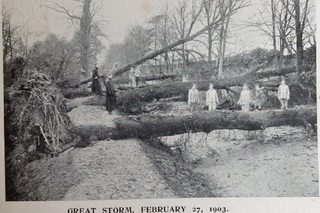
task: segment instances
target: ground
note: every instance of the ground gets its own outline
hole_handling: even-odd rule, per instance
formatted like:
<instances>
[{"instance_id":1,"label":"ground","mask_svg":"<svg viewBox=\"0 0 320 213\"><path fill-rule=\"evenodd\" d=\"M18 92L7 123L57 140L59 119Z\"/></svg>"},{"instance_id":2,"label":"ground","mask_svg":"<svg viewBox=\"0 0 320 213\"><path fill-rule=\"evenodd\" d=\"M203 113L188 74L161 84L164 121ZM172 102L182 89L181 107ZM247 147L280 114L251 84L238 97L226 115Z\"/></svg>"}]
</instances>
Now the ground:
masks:
<instances>
[{"instance_id":1,"label":"ground","mask_svg":"<svg viewBox=\"0 0 320 213\"><path fill-rule=\"evenodd\" d=\"M309 133L302 127L283 127L279 128L268 128L262 132L232 131L227 130L213 131L208 135L204 133L188 134L155 139L150 141L142 141L138 139L119 140L93 141L89 147L70 149L54 158L49 157L34 161L28 164L18 181L19 200L94 200L148 198L197 197L289 197L318 196L318 167L317 138ZM111 127L115 124L111 121L121 116L117 112L110 116L102 106L79 106L68 113L74 125L105 125ZM180 104L177 111L185 111L186 105ZM181 151L176 145L184 145L187 151Z\"/></svg>"}]
</instances>

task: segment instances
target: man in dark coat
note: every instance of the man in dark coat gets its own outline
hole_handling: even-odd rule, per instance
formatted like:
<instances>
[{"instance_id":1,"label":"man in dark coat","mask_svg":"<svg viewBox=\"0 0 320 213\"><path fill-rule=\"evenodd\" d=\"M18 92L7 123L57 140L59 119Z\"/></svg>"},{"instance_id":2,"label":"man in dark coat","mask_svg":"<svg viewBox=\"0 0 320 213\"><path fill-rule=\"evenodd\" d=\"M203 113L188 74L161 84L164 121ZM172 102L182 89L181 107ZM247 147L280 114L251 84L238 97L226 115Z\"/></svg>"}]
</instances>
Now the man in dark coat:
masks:
<instances>
[{"instance_id":1,"label":"man in dark coat","mask_svg":"<svg viewBox=\"0 0 320 213\"><path fill-rule=\"evenodd\" d=\"M98 67L95 67L92 71L92 82L91 89L92 87L92 92L98 94L102 94L102 90L101 85L99 81L99 76L100 78L98 71Z\"/></svg>"},{"instance_id":2,"label":"man in dark coat","mask_svg":"<svg viewBox=\"0 0 320 213\"><path fill-rule=\"evenodd\" d=\"M112 80L112 76L113 75L109 74L105 82L106 90L106 109L111 115L112 111L116 108L116 98L114 86Z\"/></svg>"}]
</instances>

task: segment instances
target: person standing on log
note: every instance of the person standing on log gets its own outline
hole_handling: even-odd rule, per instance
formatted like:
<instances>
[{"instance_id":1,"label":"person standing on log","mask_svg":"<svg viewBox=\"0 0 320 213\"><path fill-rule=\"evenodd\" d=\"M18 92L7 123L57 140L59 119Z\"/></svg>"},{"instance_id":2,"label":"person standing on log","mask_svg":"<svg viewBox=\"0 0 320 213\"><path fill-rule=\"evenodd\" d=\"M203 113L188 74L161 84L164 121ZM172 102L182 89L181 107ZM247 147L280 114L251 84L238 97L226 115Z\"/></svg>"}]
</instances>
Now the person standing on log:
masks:
<instances>
[{"instance_id":1,"label":"person standing on log","mask_svg":"<svg viewBox=\"0 0 320 213\"><path fill-rule=\"evenodd\" d=\"M199 93L197 89L195 84L194 83L192 87L189 91L188 96L188 104L190 108L190 109L193 113L197 107L199 103Z\"/></svg>"},{"instance_id":2,"label":"person standing on log","mask_svg":"<svg viewBox=\"0 0 320 213\"><path fill-rule=\"evenodd\" d=\"M250 101L251 103L250 91L246 83L243 86L243 88L240 94L240 99L239 97L238 105L242 106L241 107L241 110L245 112L249 112L250 110Z\"/></svg>"},{"instance_id":3,"label":"person standing on log","mask_svg":"<svg viewBox=\"0 0 320 213\"><path fill-rule=\"evenodd\" d=\"M188 82L186 80L186 76L184 75L182 75L182 82Z\"/></svg>"},{"instance_id":4,"label":"person standing on log","mask_svg":"<svg viewBox=\"0 0 320 213\"><path fill-rule=\"evenodd\" d=\"M98 68L96 65L92 71L92 81L91 88L93 93L101 95L102 94L102 90L101 85L99 81L99 77L100 77L98 72Z\"/></svg>"},{"instance_id":5,"label":"person standing on log","mask_svg":"<svg viewBox=\"0 0 320 213\"><path fill-rule=\"evenodd\" d=\"M139 81L140 76L141 78L141 73L139 69L139 67L137 67L137 69L135 71L134 75L135 79L136 87L138 87Z\"/></svg>"},{"instance_id":6,"label":"person standing on log","mask_svg":"<svg viewBox=\"0 0 320 213\"><path fill-rule=\"evenodd\" d=\"M215 89L213 89L213 84L210 84L209 89L206 93L206 104L208 107L209 111L211 111L215 110L217 106L219 103L219 101L217 93Z\"/></svg>"},{"instance_id":7,"label":"person standing on log","mask_svg":"<svg viewBox=\"0 0 320 213\"><path fill-rule=\"evenodd\" d=\"M108 114L112 114L112 112L116 107L116 98L114 86L112 80L112 75L110 74L109 73L105 82L104 81L106 88L106 110L110 113Z\"/></svg>"},{"instance_id":8,"label":"person standing on log","mask_svg":"<svg viewBox=\"0 0 320 213\"><path fill-rule=\"evenodd\" d=\"M255 109L257 110L261 110L262 108L263 102L264 104L264 99L265 99L263 91L264 87L260 87L259 83L258 85L257 83L255 86Z\"/></svg>"},{"instance_id":9,"label":"person standing on log","mask_svg":"<svg viewBox=\"0 0 320 213\"><path fill-rule=\"evenodd\" d=\"M135 71L133 67L131 67L129 74L129 86L130 86L134 87L132 86L136 85L135 78L134 73L135 75Z\"/></svg>"},{"instance_id":10,"label":"person standing on log","mask_svg":"<svg viewBox=\"0 0 320 213\"><path fill-rule=\"evenodd\" d=\"M289 88L285 83L285 81L284 78L281 82L281 84L278 89L278 98L281 104L281 109L287 109L288 105L288 101L290 97L290 92Z\"/></svg>"}]
</instances>

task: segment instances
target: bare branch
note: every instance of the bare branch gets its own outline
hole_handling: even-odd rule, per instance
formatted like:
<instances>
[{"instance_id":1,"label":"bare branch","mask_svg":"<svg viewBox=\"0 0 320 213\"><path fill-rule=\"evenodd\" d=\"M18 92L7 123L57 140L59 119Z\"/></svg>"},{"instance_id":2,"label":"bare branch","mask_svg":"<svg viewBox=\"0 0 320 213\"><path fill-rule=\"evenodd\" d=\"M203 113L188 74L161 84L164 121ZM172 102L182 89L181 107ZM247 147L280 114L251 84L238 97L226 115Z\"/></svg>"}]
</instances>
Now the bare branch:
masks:
<instances>
[{"instance_id":1,"label":"bare branch","mask_svg":"<svg viewBox=\"0 0 320 213\"><path fill-rule=\"evenodd\" d=\"M80 20L80 17L72 14L70 14L69 10L62 6L56 3L51 1L52 4L56 6L55 7L47 6L46 7L53 10L57 12L66 14L69 18L73 19L77 19Z\"/></svg>"}]
</instances>

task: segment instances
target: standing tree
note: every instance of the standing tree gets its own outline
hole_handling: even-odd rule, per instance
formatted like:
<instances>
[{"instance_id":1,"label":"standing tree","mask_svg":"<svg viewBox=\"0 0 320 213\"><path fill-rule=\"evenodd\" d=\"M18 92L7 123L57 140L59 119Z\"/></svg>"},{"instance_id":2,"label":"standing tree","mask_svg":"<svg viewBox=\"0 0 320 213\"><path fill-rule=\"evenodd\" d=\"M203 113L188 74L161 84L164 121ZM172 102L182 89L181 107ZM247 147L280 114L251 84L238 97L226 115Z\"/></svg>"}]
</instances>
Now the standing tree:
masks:
<instances>
[{"instance_id":1,"label":"standing tree","mask_svg":"<svg viewBox=\"0 0 320 213\"><path fill-rule=\"evenodd\" d=\"M213 55L213 51L214 41L219 40L219 46L218 51L220 62L221 60L219 67L222 66L219 72L219 76L222 76L223 58L224 58L225 48L227 36L227 30L229 25L230 17L234 14L240 9L248 5L244 0L227 0L229 1L221 0L203 0L204 13L204 21L202 21L203 26L208 26L212 23L218 20L221 20L221 24L216 27L220 27L220 30L217 36L216 28L210 28L207 32L207 40L206 45L208 52L208 62L211 70L212 68Z\"/></svg>"},{"instance_id":2,"label":"standing tree","mask_svg":"<svg viewBox=\"0 0 320 213\"><path fill-rule=\"evenodd\" d=\"M39 41L34 44L30 50L28 56L29 61L28 66L32 69L34 68L49 76L53 81L57 83L67 81L74 81L79 80L79 76L74 74L74 69L77 61L76 59L77 55L73 43L66 40L58 38L55 34L49 34L44 41Z\"/></svg>"},{"instance_id":3,"label":"standing tree","mask_svg":"<svg viewBox=\"0 0 320 213\"><path fill-rule=\"evenodd\" d=\"M309 0L306 0L304 6L301 11L301 4L300 0L294 0L294 13L293 15L295 19L295 23L296 41L296 48L297 64L297 68L298 72L301 72L301 68L303 64L303 32L306 25L306 24L308 9Z\"/></svg>"},{"instance_id":4,"label":"standing tree","mask_svg":"<svg viewBox=\"0 0 320 213\"><path fill-rule=\"evenodd\" d=\"M153 45L153 51L155 51L163 48L167 46L171 43L172 43L174 36L173 24L171 18L171 11L170 11L168 2L165 2L165 3L162 10L159 15L157 15L153 17L149 20L149 24L152 26L151 31L154 36ZM161 55L163 58L165 63L167 74L170 70L170 68L173 62L173 61L170 60L170 56L169 52L166 52Z\"/></svg>"},{"instance_id":5,"label":"standing tree","mask_svg":"<svg viewBox=\"0 0 320 213\"><path fill-rule=\"evenodd\" d=\"M291 49L289 46L288 41L288 37L292 32L291 24L292 22L292 16L288 10L286 8L290 7L289 6L289 0L282 0L277 4L280 5L276 8L275 9L277 26L279 35L279 46L280 50L279 55L279 60L278 64L281 69L283 62L283 58L285 49L287 49L290 54L292 54Z\"/></svg>"},{"instance_id":6,"label":"standing tree","mask_svg":"<svg viewBox=\"0 0 320 213\"><path fill-rule=\"evenodd\" d=\"M123 45L124 50L123 52L125 59L125 63L128 63L144 56L150 47L152 41L151 39L151 35L150 31L146 29L141 26L137 25L130 28L128 33L126 37L125 38Z\"/></svg>"},{"instance_id":7,"label":"standing tree","mask_svg":"<svg viewBox=\"0 0 320 213\"><path fill-rule=\"evenodd\" d=\"M123 43L114 43L110 45L107 50L104 65L106 67L112 67L117 61L120 66L122 66L123 65L125 60L126 60L124 54L124 47Z\"/></svg>"},{"instance_id":8,"label":"standing tree","mask_svg":"<svg viewBox=\"0 0 320 213\"><path fill-rule=\"evenodd\" d=\"M175 30L175 34L176 40L184 38L190 36L195 24L196 24L201 13L203 8L201 2L193 1L191 6L189 5L187 0L182 0L177 4L179 5L174 8L173 19L173 25ZM187 65L189 58L189 54L195 53L198 55L203 56L202 54L194 50L188 49L188 47L187 43L186 43L179 45L181 46L176 48L173 50L177 50L178 54L182 58L183 68L188 74L188 69Z\"/></svg>"},{"instance_id":9,"label":"standing tree","mask_svg":"<svg viewBox=\"0 0 320 213\"><path fill-rule=\"evenodd\" d=\"M8 87L12 85L19 71L21 72L25 64L25 60L22 56L23 49L25 48L21 38L18 33L19 27L12 24L11 19L11 15L7 12L5 8L3 8L2 13L2 26L3 58L4 80L5 87Z\"/></svg>"},{"instance_id":10,"label":"standing tree","mask_svg":"<svg viewBox=\"0 0 320 213\"><path fill-rule=\"evenodd\" d=\"M51 3L54 5L49 7L53 10L67 15L68 19L72 22L73 25L77 27L77 31L74 38L79 46L80 54L80 61L82 69L86 71L87 75L89 75L90 67L92 67L96 61L96 58L102 48L102 44L98 38L104 37L102 38L108 38L101 30L101 26L103 21L94 20L100 10L102 6L96 6L93 2L93 0L73 0L80 3L82 10L80 15L71 14L70 10L56 3Z\"/></svg>"},{"instance_id":11,"label":"standing tree","mask_svg":"<svg viewBox=\"0 0 320 213\"><path fill-rule=\"evenodd\" d=\"M260 10L258 15L255 16L255 20L249 24L259 29L273 41L273 46L274 52L279 51L279 59L278 66L282 67L283 61L283 56L286 50L290 54L296 53L297 69L301 72L303 64L303 49L307 42L312 45L316 42L310 43L315 28L313 26L309 21L313 8L309 0L268 0L262 4L265 10ZM271 11L267 10L270 6Z\"/></svg>"}]
</instances>

